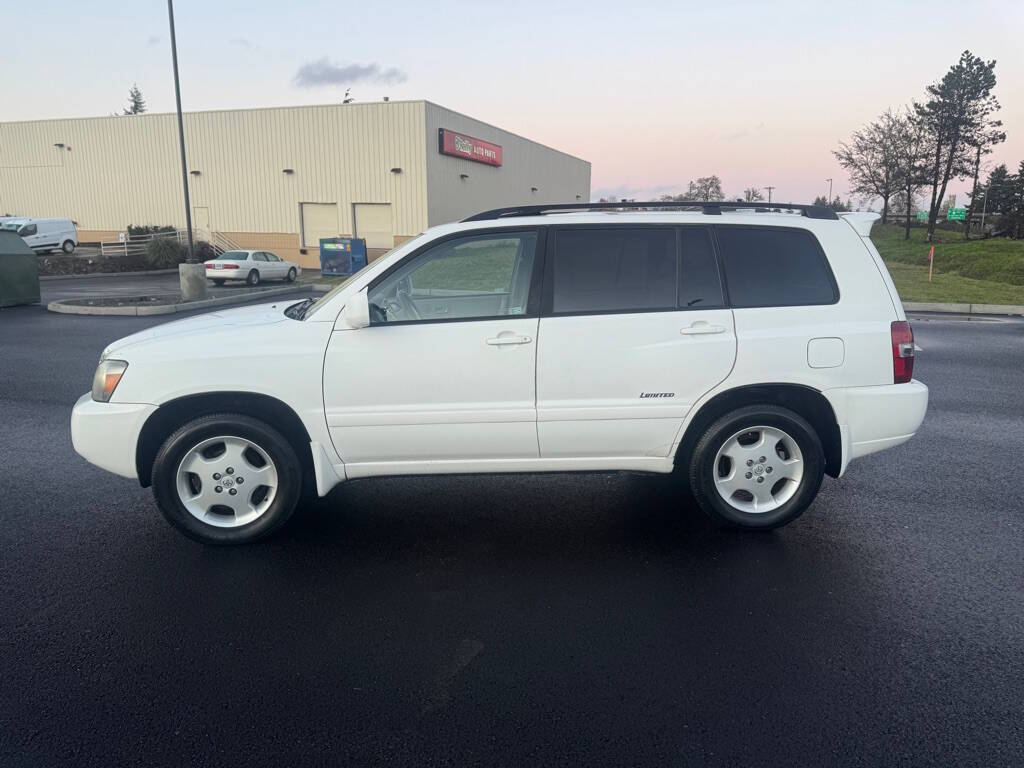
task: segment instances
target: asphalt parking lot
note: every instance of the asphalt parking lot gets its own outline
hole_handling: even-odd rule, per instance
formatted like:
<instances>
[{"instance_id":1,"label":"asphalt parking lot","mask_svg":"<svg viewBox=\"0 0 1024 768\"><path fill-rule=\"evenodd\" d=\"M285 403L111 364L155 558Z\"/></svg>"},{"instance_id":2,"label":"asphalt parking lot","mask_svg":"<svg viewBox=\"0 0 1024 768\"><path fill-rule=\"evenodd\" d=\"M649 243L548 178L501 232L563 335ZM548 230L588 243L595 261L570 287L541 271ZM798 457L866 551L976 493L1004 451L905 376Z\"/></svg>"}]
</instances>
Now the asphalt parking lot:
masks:
<instances>
[{"instance_id":1,"label":"asphalt parking lot","mask_svg":"<svg viewBox=\"0 0 1024 768\"><path fill-rule=\"evenodd\" d=\"M0 312L0 764L5 766L96 765L687 765L1020 765L1024 743L1024 323L917 319L917 375L932 388L931 410L920 435L906 446L857 461L840 481L828 480L808 514L785 530L755 535L720 531L684 502L674 478L614 474L384 479L354 481L302 510L279 538L244 549L209 549L183 538L163 523L146 489L93 468L73 453L68 432L69 407L87 388L100 351L109 341L162 320L59 316L35 307Z\"/></svg>"}]
</instances>

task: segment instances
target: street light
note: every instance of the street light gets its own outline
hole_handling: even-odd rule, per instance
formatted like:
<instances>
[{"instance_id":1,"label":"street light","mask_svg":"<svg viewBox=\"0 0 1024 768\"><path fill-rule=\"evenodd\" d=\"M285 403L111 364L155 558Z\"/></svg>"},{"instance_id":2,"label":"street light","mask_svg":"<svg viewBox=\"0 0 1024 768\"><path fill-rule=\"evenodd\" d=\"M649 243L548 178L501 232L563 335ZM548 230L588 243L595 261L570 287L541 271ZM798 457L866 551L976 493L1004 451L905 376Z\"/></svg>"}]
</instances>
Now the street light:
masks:
<instances>
[{"instance_id":1,"label":"street light","mask_svg":"<svg viewBox=\"0 0 1024 768\"><path fill-rule=\"evenodd\" d=\"M168 11L173 74L174 82L184 198L186 221L188 254L186 264L179 265L180 288L183 302L207 297L207 285L205 275L205 268L196 261L194 248L186 157L180 91L173 6L173 0L168 0Z\"/></svg>"},{"instance_id":2,"label":"street light","mask_svg":"<svg viewBox=\"0 0 1024 768\"><path fill-rule=\"evenodd\" d=\"M994 184L990 183L986 186L983 198L983 211L982 211L980 227L982 235L984 237L984 223L987 207L987 199L989 190L993 187L1003 186L1003 184Z\"/></svg>"},{"instance_id":3,"label":"street light","mask_svg":"<svg viewBox=\"0 0 1024 768\"><path fill-rule=\"evenodd\" d=\"M829 185L828 197L826 198L830 204L832 200L832 187L833 179L831 178L826 179Z\"/></svg>"}]
</instances>

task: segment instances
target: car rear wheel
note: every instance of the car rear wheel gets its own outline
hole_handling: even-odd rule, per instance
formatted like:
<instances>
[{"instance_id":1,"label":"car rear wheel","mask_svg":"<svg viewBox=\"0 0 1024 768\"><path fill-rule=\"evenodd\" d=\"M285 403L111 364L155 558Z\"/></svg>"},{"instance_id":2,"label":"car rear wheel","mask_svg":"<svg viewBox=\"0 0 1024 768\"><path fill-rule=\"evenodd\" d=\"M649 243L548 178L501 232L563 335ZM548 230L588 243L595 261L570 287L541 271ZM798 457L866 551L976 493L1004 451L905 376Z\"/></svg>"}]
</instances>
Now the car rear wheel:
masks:
<instances>
[{"instance_id":1,"label":"car rear wheel","mask_svg":"<svg viewBox=\"0 0 1024 768\"><path fill-rule=\"evenodd\" d=\"M287 277L287 282L294 282L297 278L297 272L295 268L291 268L288 272Z\"/></svg>"},{"instance_id":2,"label":"car rear wheel","mask_svg":"<svg viewBox=\"0 0 1024 768\"><path fill-rule=\"evenodd\" d=\"M248 274L246 280L247 284L251 286L257 286L260 282L260 275L257 269L252 269Z\"/></svg>"},{"instance_id":3,"label":"car rear wheel","mask_svg":"<svg viewBox=\"0 0 1024 768\"><path fill-rule=\"evenodd\" d=\"M75 245L73 241L69 240L65 240L62 245L62 251L66 254L72 254L75 249Z\"/></svg>"},{"instance_id":4,"label":"car rear wheel","mask_svg":"<svg viewBox=\"0 0 1024 768\"><path fill-rule=\"evenodd\" d=\"M719 523L735 527L758 529L771 529L787 524L800 516L817 495L823 476L825 460L821 442L813 427L800 415L786 408L765 404L747 406L725 415L709 426L696 445L690 460L689 479L694 496L703 510Z\"/></svg>"},{"instance_id":5,"label":"car rear wheel","mask_svg":"<svg viewBox=\"0 0 1024 768\"><path fill-rule=\"evenodd\" d=\"M187 536L205 543L219 545L247 543L268 535L284 524L293 512L301 493L302 468L291 444L272 426L251 417L238 414L216 414L196 418L170 435L158 452L153 467L153 489L158 506L166 519Z\"/></svg>"}]
</instances>

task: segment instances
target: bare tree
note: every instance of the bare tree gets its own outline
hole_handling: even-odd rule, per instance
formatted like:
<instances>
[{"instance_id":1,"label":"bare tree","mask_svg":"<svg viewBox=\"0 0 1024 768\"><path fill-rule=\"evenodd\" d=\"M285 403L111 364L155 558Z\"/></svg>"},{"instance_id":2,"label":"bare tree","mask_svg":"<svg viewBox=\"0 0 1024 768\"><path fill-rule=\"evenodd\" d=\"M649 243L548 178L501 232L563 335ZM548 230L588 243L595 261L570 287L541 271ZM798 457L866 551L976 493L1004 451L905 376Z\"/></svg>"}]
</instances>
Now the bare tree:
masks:
<instances>
[{"instance_id":1,"label":"bare tree","mask_svg":"<svg viewBox=\"0 0 1024 768\"><path fill-rule=\"evenodd\" d=\"M927 184L927 173L933 139L927 124L918 119L914 113L908 111L900 114L897 129L894 134L901 201L906 208L906 214L904 238L909 241L911 224L910 216L919 190Z\"/></svg>"},{"instance_id":2,"label":"bare tree","mask_svg":"<svg viewBox=\"0 0 1024 768\"><path fill-rule=\"evenodd\" d=\"M894 134L899 128L900 116L887 109L879 118L853 134L849 143L843 142L833 153L839 163L849 174L851 193L881 198L882 204L882 224L887 223L890 199L900 186L898 173Z\"/></svg>"},{"instance_id":3,"label":"bare tree","mask_svg":"<svg viewBox=\"0 0 1024 768\"><path fill-rule=\"evenodd\" d=\"M759 202L764 200L764 196L758 188L754 187L744 189L743 194L743 200L748 203L753 202Z\"/></svg>"},{"instance_id":4,"label":"bare tree","mask_svg":"<svg viewBox=\"0 0 1024 768\"><path fill-rule=\"evenodd\" d=\"M716 175L705 177L700 177L694 181L689 182L686 194L686 199L705 202L714 201L720 201L724 199L720 178Z\"/></svg>"}]
</instances>

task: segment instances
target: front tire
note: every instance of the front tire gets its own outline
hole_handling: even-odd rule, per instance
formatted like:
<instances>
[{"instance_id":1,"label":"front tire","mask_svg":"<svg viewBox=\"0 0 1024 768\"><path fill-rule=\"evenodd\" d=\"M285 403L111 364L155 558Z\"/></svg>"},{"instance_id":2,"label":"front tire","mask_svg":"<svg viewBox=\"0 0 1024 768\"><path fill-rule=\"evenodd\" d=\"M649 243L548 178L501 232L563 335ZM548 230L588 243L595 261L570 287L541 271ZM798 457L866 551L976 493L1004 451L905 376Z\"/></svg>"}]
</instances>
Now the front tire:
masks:
<instances>
[{"instance_id":1,"label":"front tire","mask_svg":"<svg viewBox=\"0 0 1024 768\"><path fill-rule=\"evenodd\" d=\"M270 535L289 519L299 499L302 485L302 467L290 443L273 427L252 417L239 414L213 414L198 418L181 427L168 437L156 456L152 475L154 496L164 517L186 536L206 544L223 545L248 543Z\"/></svg>"},{"instance_id":2,"label":"front tire","mask_svg":"<svg viewBox=\"0 0 1024 768\"><path fill-rule=\"evenodd\" d=\"M75 245L73 241L69 240L65 240L62 245L62 251L66 254L72 254L75 249Z\"/></svg>"},{"instance_id":3,"label":"front tire","mask_svg":"<svg viewBox=\"0 0 1024 768\"><path fill-rule=\"evenodd\" d=\"M815 498L823 478L825 461L821 442L813 427L799 414L779 406L764 404L743 407L721 417L708 427L695 446L689 464L689 480L692 491L699 505L712 519L727 526L752 529L773 529L787 524L799 517Z\"/></svg>"},{"instance_id":4,"label":"front tire","mask_svg":"<svg viewBox=\"0 0 1024 768\"><path fill-rule=\"evenodd\" d=\"M246 283L251 286L255 286L259 285L260 281L260 274L257 270L253 269L248 274L246 279Z\"/></svg>"}]
</instances>

